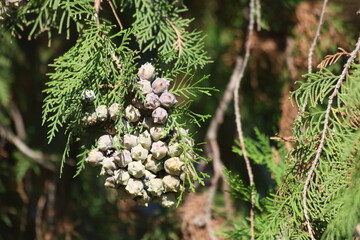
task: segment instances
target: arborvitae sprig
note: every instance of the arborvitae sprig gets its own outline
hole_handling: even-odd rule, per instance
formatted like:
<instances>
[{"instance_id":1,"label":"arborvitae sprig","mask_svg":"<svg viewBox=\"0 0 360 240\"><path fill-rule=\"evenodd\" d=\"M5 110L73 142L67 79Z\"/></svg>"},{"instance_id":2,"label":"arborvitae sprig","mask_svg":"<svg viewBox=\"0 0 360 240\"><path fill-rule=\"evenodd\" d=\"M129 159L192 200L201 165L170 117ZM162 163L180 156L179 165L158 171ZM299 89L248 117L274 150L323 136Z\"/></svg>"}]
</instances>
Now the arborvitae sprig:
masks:
<instances>
[{"instance_id":1,"label":"arborvitae sprig","mask_svg":"<svg viewBox=\"0 0 360 240\"><path fill-rule=\"evenodd\" d=\"M47 95L44 101L43 118L43 124L48 121L50 129L48 137L50 142L53 138L60 127L65 126L65 128L72 131L81 129L81 120L82 116L78 109L90 109L102 104L106 104L118 100L123 100L131 82L123 80L131 78L133 75L134 52L129 51L128 46L128 32L124 31L115 36L122 36L123 40L117 48L109 38L103 37L109 32L110 28L106 27L100 28L102 34L99 34L99 27L92 23L84 33L75 46L62 56L55 60L55 64L49 65L54 68L55 72L49 74L51 80L47 84L48 88L44 91ZM82 100L82 92L87 89L94 91L96 96L103 96L95 98L93 105L85 104ZM117 53L123 66L120 70L115 66L112 56Z\"/></svg>"},{"instance_id":2,"label":"arborvitae sprig","mask_svg":"<svg viewBox=\"0 0 360 240\"><path fill-rule=\"evenodd\" d=\"M47 32L49 43L50 46L51 40L54 31L61 35L65 30L67 38L70 38L70 30L72 26L75 26L76 31L79 32L83 29L85 20L93 20L94 17L93 0L66 0L62 1L58 0L36 0L28 1L20 0L17 7L5 7L6 11L2 14L5 21L4 28L8 30L13 35L19 37L23 37L23 30L26 28L31 29L27 36L28 39L35 38L43 32Z\"/></svg>"},{"instance_id":3,"label":"arborvitae sprig","mask_svg":"<svg viewBox=\"0 0 360 240\"><path fill-rule=\"evenodd\" d=\"M179 203L186 189L195 190L194 180L204 185L203 178L207 175L196 170L194 164L205 159L199 155L200 149L195 146L191 134L185 133L182 127L194 122L199 124L210 116L196 113L190 110L191 99L200 94L210 95L211 88L199 86L206 77L196 81L194 77L196 68L208 62L202 44L195 44L184 29L190 21L179 16L182 11L171 2L145 2L146 6L154 4L164 10L160 16L169 27L160 34L150 33L161 38L153 42L149 39L142 41L144 22L141 26L134 24L132 28L110 35L114 28L105 20L101 18L85 22L84 28L75 46L50 65L56 71L49 74L50 80L47 84L43 113L43 124L47 123L50 128L48 136L50 142L62 127L69 138L64 152L63 163L69 151L71 142L75 140L82 144L82 151L79 156L77 176L85 166L86 161L96 166L102 165L101 175L106 176L105 187L116 188L122 198L131 197L146 205L151 198L161 198L144 187L152 187L146 182L155 177L162 179L165 188L162 192L161 199L162 204L168 207L174 205L174 196L178 196ZM162 144L166 144L177 143L182 150L181 154L174 157L169 152L169 159L163 157ZM138 63L144 61L140 56L150 48L142 49L143 44L151 44L151 50L154 56L153 66L149 63L142 65L138 72ZM156 167L145 161L144 156L149 154L154 156L165 169L158 174ZM149 131L153 142L151 148L144 142L132 145L131 141L135 141ZM157 137L150 127L144 122L146 118L151 118L157 127L163 128L161 136ZM170 179L173 174L175 179L181 179L182 186L175 189L166 189L166 184L172 184ZM184 41L180 47L170 44L174 31L178 40ZM163 28L163 22L154 21L152 26ZM129 46L135 42L140 45L140 51ZM177 103L174 95L187 99ZM114 43L118 37L120 44L117 48ZM173 84L180 76L182 80L178 84ZM142 185L144 189L138 192Z\"/></svg>"},{"instance_id":4,"label":"arborvitae sprig","mask_svg":"<svg viewBox=\"0 0 360 240\"><path fill-rule=\"evenodd\" d=\"M210 61L204 50L203 36L200 32L195 30L190 32L187 30L192 20L183 18L179 15L187 10L187 9L182 2L177 0L165 1L134 0L135 12L134 16L135 20L133 24L134 29L136 29L136 36L140 47L143 52L150 51L155 49L164 62L165 63L172 63L177 67L193 65L195 67L202 67Z\"/></svg>"},{"instance_id":5,"label":"arborvitae sprig","mask_svg":"<svg viewBox=\"0 0 360 240\"><path fill-rule=\"evenodd\" d=\"M303 191L308 172L318 150L324 123L328 101L334 90L340 76L326 69L318 72L303 76L308 80L299 84L300 86L293 94L299 106L307 105L306 110L296 122L293 129L296 144L284 160L280 160L283 165L286 160L286 165L275 166L272 154L268 140L257 133L258 141L247 139L246 142L248 156L256 163L267 165L270 172L274 177L276 185L275 192L270 189L267 197L260 201L261 205L257 210L255 223L257 239L309 239L304 218ZM359 129L360 103L359 85L360 75L360 65L353 64L334 101L329 114L328 129L319 162L307 191L307 207L315 239L351 239L354 235L360 219L359 213L356 209L359 204L359 192L355 185L359 175L359 153L360 133ZM230 184L236 195L247 201L247 189L240 181L236 181L236 177L229 174ZM235 239L241 239L247 235L248 225L244 224L234 232L228 233L228 237ZM236 147L236 153L243 154Z\"/></svg>"}]
</instances>

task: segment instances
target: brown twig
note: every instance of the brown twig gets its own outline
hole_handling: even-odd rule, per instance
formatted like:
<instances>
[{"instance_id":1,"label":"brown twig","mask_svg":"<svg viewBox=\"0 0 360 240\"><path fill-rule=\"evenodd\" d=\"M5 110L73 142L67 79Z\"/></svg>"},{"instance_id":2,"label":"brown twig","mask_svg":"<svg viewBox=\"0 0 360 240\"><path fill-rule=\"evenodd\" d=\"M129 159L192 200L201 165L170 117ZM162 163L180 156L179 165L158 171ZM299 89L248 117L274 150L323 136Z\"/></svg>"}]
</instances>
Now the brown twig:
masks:
<instances>
[{"instance_id":1,"label":"brown twig","mask_svg":"<svg viewBox=\"0 0 360 240\"><path fill-rule=\"evenodd\" d=\"M270 137L271 140L273 140L281 142L296 142L296 139L292 136L288 137L274 136L275 137Z\"/></svg>"},{"instance_id":2,"label":"brown twig","mask_svg":"<svg viewBox=\"0 0 360 240\"><path fill-rule=\"evenodd\" d=\"M169 24L170 24L174 31L177 37L177 39L173 44L173 45L176 51L177 49L178 51L178 57L180 57L182 53L182 49L184 45L185 47L185 43L183 42L183 38L180 32L175 26L168 18L164 16L164 17Z\"/></svg>"},{"instance_id":3,"label":"brown twig","mask_svg":"<svg viewBox=\"0 0 360 240\"><path fill-rule=\"evenodd\" d=\"M55 171L56 167L49 162L49 160L56 162L60 160L57 156L53 155L46 155L41 152L32 150L32 149L27 146L20 138L4 127L4 126L0 125L0 136L4 137L6 140L10 142L18 148L20 152L31 158L40 165L45 168L51 171Z\"/></svg>"},{"instance_id":4,"label":"brown twig","mask_svg":"<svg viewBox=\"0 0 360 240\"><path fill-rule=\"evenodd\" d=\"M351 64L352 64L357 54L360 49L360 38L359 36L355 49L351 53L349 58L346 63L342 72L335 86L334 90L329 98L324 118L324 123L320 141L314 160L313 159L312 164L307 176L302 193L302 197L303 211L308 232L312 240L315 240L309 218L308 214L307 203L307 191L309 187L313 174L318 164L324 145L326 137L327 128L328 128L329 117L332 105L334 99L337 95L342 84L347 74Z\"/></svg>"},{"instance_id":5,"label":"brown twig","mask_svg":"<svg viewBox=\"0 0 360 240\"><path fill-rule=\"evenodd\" d=\"M244 158L249 178L250 185L254 187L254 178L249 158L248 158L242 129L241 120L241 116L239 100L239 96L240 84L243 77L244 73L250 54L254 24L254 0L250 0L249 7L249 19L250 19L248 27L248 32L247 39L245 45L245 52L244 61L241 68L238 79L237 78L236 85L234 91L234 97L235 119L236 125L241 148ZM255 197L255 188L252 188L251 197L250 220L250 230L251 240L255 240L254 223L254 219Z\"/></svg>"},{"instance_id":6,"label":"brown twig","mask_svg":"<svg viewBox=\"0 0 360 240\"><path fill-rule=\"evenodd\" d=\"M344 48L339 47L340 52L338 52L332 55L326 55L324 59L318 64L317 68L327 67L328 66L334 64L339 60L341 56L346 55L346 56L350 56L350 53L349 53L343 49Z\"/></svg>"},{"instance_id":7,"label":"brown twig","mask_svg":"<svg viewBox=\"0 0 360 240\"><path fill-rule=\"evenodd\" d=\"M116 10L111 1L112 0L107 0L107 1L110 6L112 10L113 14L115 17L119 25L121 31L122 29L123 31L123 26L118 15L117 16Z\"/></svg>"}]
</instances>

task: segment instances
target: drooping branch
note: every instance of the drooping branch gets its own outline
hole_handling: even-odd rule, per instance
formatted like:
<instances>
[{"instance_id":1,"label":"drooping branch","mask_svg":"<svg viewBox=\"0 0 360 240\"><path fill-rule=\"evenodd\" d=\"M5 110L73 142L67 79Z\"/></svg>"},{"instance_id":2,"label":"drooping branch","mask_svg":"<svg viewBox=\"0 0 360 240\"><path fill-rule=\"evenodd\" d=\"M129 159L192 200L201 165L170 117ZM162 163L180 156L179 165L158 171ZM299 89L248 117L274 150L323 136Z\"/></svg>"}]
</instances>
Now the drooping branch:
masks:
<instances>
[{"instance_id":1,"label":"drooping branch","mask_svg":"<svg viewBox=\"0 0 360 240\"><path fill-rule=\"evenodd\" d=\"M224 116L227 109L232 99L233 95L233 91L241 69L242 62L243 62L241 57L237 57L235 66L224 94L221 100L219 105L216 110L215 114L211 121L210 125L207 131L206 138L207 143L206 154L214 160L212 162L213 166L214 174L211 181L211 185L208 194L206 209L206 216L207 230L209 235L211 239L217 239L213 233L213 229L211 225L211 208L215 195L218 183L221 177L223 181L223 188L224 198L226 206L228 218L232 215L233 209L232 211L231 200L229 196L228 185L225 183L226 177L223 172L224 166L221 160L220 150L217 139L218 131L219 126L223 123ZM205 162L202 162L200 168L204 166Z\"/></svg>"},{"instance_id":2,"label":"drooping branch","mask_svg":"<svg viewBox=\"0 0 360 240\"><path fill-rule=\"evenodd\" d=\"M351 53L349 58L335 86L335 88L331 95L330 95L325 114L324 119L324 123L320 141L314 160L312 162L311 167L307 175L307 176L302 193L302 197L303 211L305 220L307 227L308 232L311 238L311 239L315 240L309 218L308 214L307 203L307 191L309 187L311 179L320 159L323 149L326 137L329 122L329 118L334 98L336 97L343 82L349 70L351 64L353 63L356 56L360 49L360 38L359 36L355 49Z\"/></svg>"},{"instance_id":3,"label":"drooping branch","mask_svg":"<svg viewBox=\"0 0 360 240\"><path fill-rule=\"evenodd\" d=\"M6 128L4 126L0 125L0 136L4 138L11 143L21 152L27 156L31 158L40 165L45 168L51 171L55 171L57 169L54 165L49 162L49 160L55 162L59 162L60 160L57 156L53 155L48 155L41 153L43 152L36 151L27 146L21 139Z\"/></svg>"},{"instance_id":4,"label":"drooping branch","mask_svg":"<svg viewBox=\"0 0 360 240\"><path fill-rule=\"evenodd\" d=\"M250 0L248 33L247 38L245 45L245 52L244 61L241 68L238 79L237 78L236 85L234 91L234 98L235 120L239 139L241 148L244 158L249 178L249 182L251 186L254 186L254 179L252 170L249 158L248 158L242 129L241 118L241 114L239 100L239 96L240 84L244 74L250 54L250 50L252 42L252 38L254 26L254 0ZM252 188L251 195L250 221L250 230L251 240L255 239L254 224L254 219L255 197L255 188Z\"/></svg>"}]
</instances>

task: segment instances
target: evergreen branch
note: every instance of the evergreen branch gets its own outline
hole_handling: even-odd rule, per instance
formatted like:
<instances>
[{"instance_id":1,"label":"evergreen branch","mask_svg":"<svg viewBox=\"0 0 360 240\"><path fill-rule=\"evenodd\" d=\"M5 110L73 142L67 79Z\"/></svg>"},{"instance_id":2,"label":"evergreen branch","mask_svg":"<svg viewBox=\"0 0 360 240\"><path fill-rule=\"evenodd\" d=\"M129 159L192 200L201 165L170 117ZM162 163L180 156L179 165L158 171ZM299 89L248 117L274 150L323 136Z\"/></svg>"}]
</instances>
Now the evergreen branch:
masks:
<instances>
[{"instance_id":1,"label":"evergreen branch","mask_svg":"<svg viewBox=\"0 0 360 240\"><path fill-rule=\"evenodd\" d=\"M356 167L352 173L351 182L347 184L348 188L344 191L340 198L335 201L340 205L338 213L332 221L328 225L322 237L322 239L330 240L335 239L358 239L360 235L359 230L360 206L360 186L358 183L360 179L359 159L359 155L356 155L353 163L356 163ZM360 136L359 131L356 143L359 144ZM354 229L356 233L354 238Z\"/></svg>"},{"instance_id":2,"label":"evergreen branch","mask_svg":"<svg viewBox=\"0 0 360 240\"><path fill-rule=\"evenodd\" d=\"M98 26L100 25L99 12L101 8L101 0L94 0L95 17L95 21ZM111 55L114 62L118 70L122 69L121 68L120 61L119 57L115 54L115 51L111 45ZM123 27L119 18L117 15L113 5L112 5L111 1L108 0L108 2L118 23L122 32L123 28ZM106 37L105 34L104 37Z\"/></svg>"},{"instance_id":3,"label":"evergreen branch","mask_svg":"<svg viewBox=\"0 0 360 240\"><path fill-rule=\"evenodd\" d=\"M254 24L254 0L250 0L249 7L249 17L250 21L248 27L248 34L247 39L245 45L245 54L243 63L240 70L238 78L235 85L234 92L234 100L235 116L235 120L237 128L238 135L240 142L241 150L242 150L246 166L249 178L249 182L251 186L253 186L251 194L250 222L250 228L251 240L255 240L254 223L254 219L255 197L255 191L254 178L251 166L250 161L247 155L242 128L241 121L241 115L240 110L239 97L240 83L243 77L246 66L250 55L250 51L252 40Z\"/></svg>"},{"instance_id":4,"label":"evergreen branch","mask_svg":"<svg viewBox=\"0 0 360 240\"><path fill-rule=\"evenodd\" d=\"M309 218L307 206L307 191L314 172L318 164L320 157L322 153L326 137L327 130L329 126L328 127L330 113L332 106L333 100L337 95L342 84L347 74L351 64L352 64L360 48L360 37L359 37L355 47L354 51L352 51L348 60L344 67L344 68L337 82L334 90L329 98L324 118L323 128L319 145L317 149L316 154L309 171L306 179L302 193L302 198L303 212L305 219L307 227L308 232L311 238L311 239L315 240Z\"/></svg>"},{"instance_id":5,"label":"evergreen branch","mask_svg":"<svg viewBox=\"0 0 360 240\"><path fill-rule=\"evenodd\" d=\"M186 30L190 25L192 19L181 18L181 14L187 10L187 8L176 0L168 1L158 1L134 0L134 4L136 9L134 15L135 20L133 26L136 32L136 39L142 52L152 51L153 49L157 49L158 55L164 63L170 64L177 67L185 65L194 65L194 67L203 67L209 60L204 49L203 37L201 33L195 30L190 32Z\"/></svg>"},{"instance_id":6,"label":"evergreen branch","mask_svg":"<svg viewBox=\"0 0 360 240\"><path fill-rule=\"evenodd\" d=\"M321 28L323 24L323 21L325 13L326 7L328 0L324 0L320 17L318 26L317 27L316 33L314 37L313 41L309 50L308 57L308 74L311 74L312 72L312 59L315 49L316 44L318 39L320 35ZM305 111L306 105L306 101L302 106L299 116Z\"/></svg>"}]
</instances>

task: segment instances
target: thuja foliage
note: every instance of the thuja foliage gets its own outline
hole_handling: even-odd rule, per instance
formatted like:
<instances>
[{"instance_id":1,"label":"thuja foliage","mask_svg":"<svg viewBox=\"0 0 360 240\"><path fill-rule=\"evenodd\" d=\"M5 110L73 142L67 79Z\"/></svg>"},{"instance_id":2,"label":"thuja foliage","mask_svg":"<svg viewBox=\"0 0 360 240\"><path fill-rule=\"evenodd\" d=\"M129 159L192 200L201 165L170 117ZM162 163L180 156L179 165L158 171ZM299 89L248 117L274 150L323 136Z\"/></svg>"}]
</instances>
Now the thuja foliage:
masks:
<instances>
[{"instance_id":1,"label":"thuja foliage","mask_svg":"<svg viewBox=\"0 0 360 240\"><path fill-rule=\"evenodd\" d=\"M256 239L311 239L304 214L304 191L306 191L306 205L312 234L315 239L353 239L358 233L358 225L360 221L359 208L359 191L358 187L359 175L359 160L360 133L359 128L360 104L360 64L352 64L343 82L339 84L341 73L336 73L335 68L323 68L315 73L304 75L304 81L297 82L299 88L291 94L299 107L305 106L305 112L301 112L293 127L294 146L287 154L280 145L281 160L277 166L274 162L275 157L267 138L256 131L257 140L247 139L246 144L249 157L257 164L265 165L272 176L274 185L268 189L267 196L257 196L256 204L255 233ZM228 171L229 183L233 190L234 197L249 201L252 186L246 186L238 175ZM249 224L235 225L235 230L227 233L226 236L233 239L242 239L249 234ZM311 167L319 148L322 148L319 160L308 186L304 187ZM322 137L328 105L331 98L333 99L328 116L327 129L324 136L324 146L319 145ZM235 146L234 151L241 155L241 150ZM339 91L333 94L338 83Z\"/></svg>"},{"instance_id":2,"label":"thuja foliage","mask_svg":"<svg viewBox=\"0 0 360 240\"><path fill-rule=\"evenodd\" d=\"M147 62L156 68L155 77L165 78L170 81L169 91L177 97L178 103L168 111L169 116L163 129L166 135L178 139L183 155L185 178L181 192L182 194L188 188L194 190L194 182L198 181L201 185L206 174L196 171L194 164L200 160L205 160L199 153L201 148L188 143L193 143L193 134L179 130L194 124L199 125L210 116L193 112L190 108L191 102L195 100L199 94L209 95L213 88L202 87L201 83L209 76L195 77L196 71L210 62L204 49L202 32L189 30L192 19L183 18L183 13L187 10L182 1L149 1L145 0L123 1L97 1L81 0L69 1L49 0L43 1L36 0L32 1L7 1L1 4L1 18L6 22L1 26L14 36L31 38L35 38L40 34L47 32L49 47L54 33L65 34L66 38L78 37L75 45L48 66L52 69L48 74L49 80L46 84L43 112L43 125L49 127L48 136L49 144L60 132L66 135L67 139L61 165L61 171L70 152L72 143L77 142L82 152L78 155L78 176L85 167L85 161L91 149L96 148L99 137L105 134L116 135L121 138L124 134L137 134L143 130L140 123L131 125L124 123L125 108L132 103L132 97L144 101L145 97L139 88L138 81L142 80L138 72L139 67ZM118 109L116 118L96 124L93 128L83 121L100 106L109 106L115 103ZM132 20L122 22L121 12L133 16ZM121 139L115 149L121 151L125 148ZM89 102L84 94L89 92L95 96ZM27 34L22 31L26 26L29 30ZM174 140L169 138L169 144ZM183 198L181 193L178 199Z\"/></svg>"}]
</instances>

